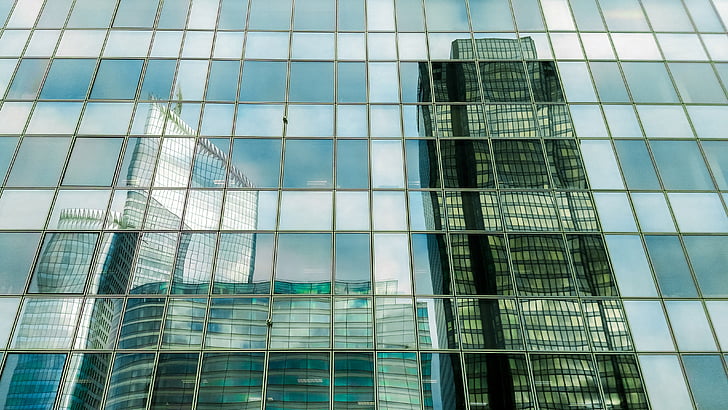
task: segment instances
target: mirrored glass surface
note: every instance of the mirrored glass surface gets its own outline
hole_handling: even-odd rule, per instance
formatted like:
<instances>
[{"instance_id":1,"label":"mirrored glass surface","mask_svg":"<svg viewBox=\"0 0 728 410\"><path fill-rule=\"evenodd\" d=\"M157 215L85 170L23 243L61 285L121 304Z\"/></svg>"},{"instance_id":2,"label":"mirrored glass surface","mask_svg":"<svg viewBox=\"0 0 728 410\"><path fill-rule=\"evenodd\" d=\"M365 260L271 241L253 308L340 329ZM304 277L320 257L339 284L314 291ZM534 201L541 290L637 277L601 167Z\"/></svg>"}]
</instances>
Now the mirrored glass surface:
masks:
<instances>
[{"instance_id":1,"label":"mirrored glass surface","mask_svg":"<svg viewBox=\"0 0 728 410\"><path fill-rule=\"evenodd\" d=\"M269 298L212 298L210 303L205 340L205 347L227 349L260 349L265 348L268 329L266 324L269 308Z\"/></svg>"},{"instance_id":2,"label":"mirrored glass surface","mask_svg":"<svg viewBox=\"0 0 728 410\"><path fill-rule=\"evenodd\" d=\"M316 298L308 297L290 298L278 297L273 300L270 335L270 348L291 348L296 349L319 348L330 348L331 322L331 300L327 298ZM271 381L269 379L269 390Z\"/></svg>"},{"instance_id":3,"label":"mirrored glass surface","mask_svg":"<svg viewBox=\"0 0 728 410\"><path fill-rule=\"evenodd\" d=\"M319 409L330 404L330 358L329 353L283 352L275 352L270 354L268 361L268 368L266 384L266 396L265 400L268 406L292 407L309 410Z\"/></svg>"},{"instance_id":4,"label":"mirrored glass surface","mask_svg":"<svg viewBox=\"0 0 728 410\"><path fill-rule=\"evenodd\" d=\"M312 294L331 293L332 253L331 234L279 234L278 241L275 274L275 293L284 294Z\"/></svg>"},{"instance_id":5,"label":"mirrored glass surface","mask_svg":"<svg viewBox=\"0 0 728 410\"><path fill-rule=\"evenodd\" d=\"M135 406L141 406L146 403L154 366L154 354L134 353L116 354L110 377L110 386L107 393L105 404L106 408L111 409L118 410Z\"/></svg>"},{"instance_id":6,"label":"mirrored glass surface","mask_svg":"<svg viewBox=\"0 0 728 410\"><path fill-rule=\"evenodd\" d=\"M457 300L457 305L460 328L460 336L463 349L523 349L523 344L521 326L516 304L514 300L510 299L497 300L493 299L466 299L462 298Z\"/></svg>"},{"instance_id":7,"label":"mirrored glass surface","mask_svg":"<svg viewBox=\"0 0 728 410\"><path fill-rule=\"evenodd\" d=\"M374 328L373 322L372 303L372 298L338 297L334 299L334 322L333 326L334 338L334 348L341 348L370 349L374 346L373 340Z\"/></svg>"},{"instance_id":8,"label":"mirrored glass surface","mask_svg":"<svg viewBox=\"0 0 728 410\"><path fill-rule=\"evenodd\" d=\"M366 409L371 409L374 405L374 361L372 353L362 352L351 353L345 352L336 352L334 358L334 381L333 385L334 393L334 409L344 409L348 407L357 406Z\"/></svg>"},{"instance_id":9,"label":"mirrored glass surface","mask_svg":"<svg viewBox=\"0 0 728 410\"><path fill-rule=\"evenodd\" d=\"M152 391L151 404L151 409L162 409L171 405L180 408L189 408L192 404L198 364L198 353L161 353L159 357L156 370L154 386Z\"/></svg>"},{"instance_id":10,"label":"mirrored glass surface","mask_svg":"<svg viewBox=\"0 0 728 410\"><path fill-rule=\"evenodd\" d=\"M579 303L575 300L543 299L520 300L520 306L523 317L524 329L524 338L529 348L536 350L560 350L581 351L589 349L589 342Z\"/></svg>"},{"instance_id":11,"label":"mirrored glass surface","mask_svg":"<svg viewBox=\"0 0 728 410\"><path fill-rule=\"evenodd\" d=\"M262 400L264 363L264 353L234 353L211 353L205 354L202 362L200 387L197 396L197 407L215 406L228 407L236 406L241 409L256 409Z\"/></svg>"}]
</instances>

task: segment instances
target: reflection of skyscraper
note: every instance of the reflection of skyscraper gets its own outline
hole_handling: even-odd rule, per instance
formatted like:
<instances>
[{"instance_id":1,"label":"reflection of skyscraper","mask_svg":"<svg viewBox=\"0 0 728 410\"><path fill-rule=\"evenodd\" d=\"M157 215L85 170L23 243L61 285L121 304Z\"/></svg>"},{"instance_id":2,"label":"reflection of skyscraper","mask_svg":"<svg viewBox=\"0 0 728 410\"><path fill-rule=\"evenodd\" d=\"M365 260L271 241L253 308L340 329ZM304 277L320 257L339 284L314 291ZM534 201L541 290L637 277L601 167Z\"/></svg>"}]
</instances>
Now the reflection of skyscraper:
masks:
<instances>
[{"instance_id":1,"label":"reflection of skyscraper","mask_svg":"<svg viewBox=\"0 0 728 410\"><path fill-rule=\"evenodd\" d=\"M423 102L435 101L435 106L419 106L424 125L420 130L421 136L438 136L445 197L426 194L424 208L434 215L445 215L450 230L464 230L464 234L450 234L455 287L459 292L498 299L457 299L461 341L464 348L519 349L554 351L625 350L630 345L624 313L617 301L590 298L617 296L602 240L583 234L597 230L596 214L587 189L585 175L553 61L538 61L533 39L477 39L473 50L470 40L454 40L451 57L454 61L479 56L481 63L462 61L420 63L420 97ZM535 359L534 377L548 380L558 377L570 378L573 389L558 387L554 390L537 388L538 394L560 394L554 402L570 403L577 400L585 406L600 407L595 363L581 355ZM483 376L486 397L472 400L470 407L498 403L505 408L520 408L518 372L514 359L485 357ZM420 181L438 181L437 146L422 142L418 145ZM420 329L429 329L425 305L417 307ZM442 250L432 241L427 248L433 260L441 259ZM618 400L639 407L644 405L644 397L622 397ZM443 278L434 276L442 270L432 269L432 283L442 283ZM472 230L493 232L489 235L465 233ZM634 357L624 356L622 360L634 362ZM571 232L564 242L562 231ZM443 333L430 327L430 334ZM427 71L432 67L432 85ZM479 397L475 388L470 397Z\"/></svg>"},{"instance_id":2,"label":"reflection of skyscraper","mask_svg":"<svg viewBox=\"0 0 728 410\"><path fill-rule=\"evenodd\" d=\"M1 0L0 5L0 315L0 409L321 409L416 410L555 409L728 409L728 374L726 370L728 287L722 267L727 266L728 125L726 0Z\"/></svg>"}]
</instances>

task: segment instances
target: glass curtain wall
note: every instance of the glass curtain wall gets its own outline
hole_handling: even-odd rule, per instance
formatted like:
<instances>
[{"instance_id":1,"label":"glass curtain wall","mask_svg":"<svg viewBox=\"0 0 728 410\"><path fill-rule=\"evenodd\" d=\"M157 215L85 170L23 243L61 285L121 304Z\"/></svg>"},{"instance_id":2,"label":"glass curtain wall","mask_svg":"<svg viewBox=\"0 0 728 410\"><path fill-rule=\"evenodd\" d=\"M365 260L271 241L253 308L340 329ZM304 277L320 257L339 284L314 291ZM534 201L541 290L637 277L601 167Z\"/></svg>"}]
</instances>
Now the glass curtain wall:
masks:
<instances>
[{"instance_id":1,"label":"glass curtain wall","mask_svg":"<svg viewBox=\"0 0 728 410\"><path fill-rule=\"evenodd\" d=\"M0 408L9 409L597 409L728 409L728 97L728 0L7 0L0 3L0 314Z\"/></svg>"}]
</instances>

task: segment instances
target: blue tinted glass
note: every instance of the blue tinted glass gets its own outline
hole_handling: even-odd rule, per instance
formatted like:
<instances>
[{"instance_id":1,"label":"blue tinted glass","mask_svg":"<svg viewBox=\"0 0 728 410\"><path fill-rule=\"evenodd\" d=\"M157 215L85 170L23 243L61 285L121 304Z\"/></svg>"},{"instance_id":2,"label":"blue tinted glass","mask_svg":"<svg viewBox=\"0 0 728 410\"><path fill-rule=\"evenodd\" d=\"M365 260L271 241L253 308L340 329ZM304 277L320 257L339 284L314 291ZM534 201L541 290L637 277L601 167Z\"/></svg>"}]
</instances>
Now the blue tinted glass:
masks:
<instances>
[{"instance_id":1,"label":"blue tinted glass","mask_svg":"<svg viewBox=\"0 0 728 410\"><path fill-rule=\"evenodd\" d=\"M144 79L141 90L140 99L160 99L164 100L169 99L170 95L176 66L176 61L172 60L150 60L147 66Z\"/></svg>"},{"instance_id":2,"label":"blue tinted glass","mask_svg":"<svg viewBox=\"0 0 728 410\"><path fill-rule=\"evenodd\" d=\"M723 408L728 406L728 380L725 369L719 355L686 355L682 357L687 377L693 396L698 408L713 409Z\"/></svg>"},{"instance_id":3,"label":"blue tinted glass","mask_svg":"<svg viewBox=\"0 0 728 410\"><path fill-rule=\"evenodd\" d=\"M290 188L329 188L332 186L333 174L333 140L288 140L285 145L283 186Z\"/></svg>"},{"instance_id":4,"label":"blue tinted glass","mask_svg":"<svg viewBox=\"0 0 728 410\"><path fill-rule=\"evenodd\" d=\"M338 71L337 76L338 85L337 90L338 91L337 98L338 102L366 102L366 68L364 63L339 63L337 67Z\"/></svg>"},{"instance_id":5,"label":"blue tinted glass","mask_svg":"<svg viewBox=\"0 0 728 410\"><path fill-rule=\"evenodd\" d=\"M643 141L615 141L615 146L628 189L660 189L659 183L647 149Z\"/></svg>"},{"instance_id":6,"label":"blue tinted glass","mask_svg":"<svg viewBox=\"0 0 728 410\"><path fill-rule=\"evenodd\" d=\"M295 102L333 102L334 88L334 67L333 63L318 62L291 62L290 83L289 100Z\"/></svg>"},{"instance_id":7,"label":"blue tinted glass","mask_svg":"<svg viewBox=\"0 0 728 410\"><path fill-rule=\"evenodd\" d=\"M61 174L61 169L65 160L70 142L70 138L36 137L25 137L21 143L7 182L7 186L55 186Z\"/></svg>"},{"instance_id":8,"label":"blue tinted glass","mask_svg":"<svg viewBox=\"0 0 728 410\"><path fill-rule=\"evenodd\" d=\"M136 94L136 90L139 83L143 60L102 60L97 73L91 93L90 98L107 99L133 99Z\"/></svg>"},{"instance_id":9,"label":"blue tinted glass","mask_svg":"<svg viewBox=\"0 0 728 410\"><path fill-rule=\"evenodd\" d=\"M235 139L233 145L233 153L231 165L231 172L240 172L248 178L254 187L277 187L279 182L281 150L281 140L277 139Z\"/></svg>"},{"instance_id":10,"label":"blue tinted glass","mask_svg":"<svg viewBox=\"0 0 728 410\"><path fill-rule=\"evenodd\" d=\"M284 101L285 95L285 91L287 64L284 62L273 62L245 61L243 68L240 97L240 101Z\"/></svg>"},{"instance_id":11,"label":"blue tinted glass","mask_svg":"<svg viewBox=\"0 0 728 410\"><path fill-rule=\"evenodd\" d=\"M173 2L163 2L158 23L158 28L173 29L180 29L184 28L187 17L188 10L191 0L180 0Z\"/></svg>"},{"instance_id":12,"label":"blue tinted glass","mask_svg":"<svg viewBox=\"0 0 728 410\"><path fill-rule=\"evenodd\" d=\"M728 252L724 251L728 248L728 237L724 236L685 236L684 238L686 249L699 284L704 296L709 297L724 297L728 296L728 281L726 281L725 266L728 266Z\"/></svg>"},{"instance_id":13,"label":"blue tinted glass","mask_svg":"<svg viewBox=\"0 0 728 410\"><path fill-rule=\"evenodd\" d=\"M236 97L238 77L240 69L240 64L236 61L213 61L211 65L207 89L207 100L230 101L234 101Z\"/></svg>"},{"instance_id":14,"label":"blue tinted glass","mask_svg":"<svg viewBox=\"0 0 728 410\"><path fill-rule=\"evenodd\" d=\"M657 279L662 295L668 297L696 297L697 295L690 271L687 264L679 239L674 236L645 236L648 251Z\"/></svg>"},{"instance_id":15,"label":"blue tinted glass","mask_svg":"<svg viewBox=\"0 0 728 410\"><path fill-rule=\"evenodd\" d=\"M49 99L81 99L85 98L87 93L92 74L96 65L96 60L84 59L55 59L52 64L43 88L41 92L40 98Z\"/></svg>"},{"instance_id":16,"label":"blue tinted glass","mask_svg":"<svg viewBox=\"0 0 728 410\"><path fill-rule=\"evenodd\" d=\"M0 138L0 182L4 180L6 174L13 156L18 141L18 137L8 137L4 138Z\"/></svg>"},{"instance_id":17,"label":"blue tinted glass","mask_svg":"<svg viewBox=\"0 0 728 410\"><path fill-rule=\"evenodd\" d=\"M339 30L363 31L365 26L364 23L365 7L364 9L365 0L352 0L347 2L346 7L338 7L338 26Z\"/></svg>"},{"instance_id":18,"label":"blue tinted glass","mask_svg":"<svg viewBox=\"0 0 728 410\"><path fill-rule=\"evenodd\" d=\"M675 91L666 69L663 63L626 62L621 64L634 101L639 102L679 102Z\"/></svg>"},{"instance_id":19,"label":"blue tinted glass","mask_svg":"<svg viewBox=\"0 0 728 410\"><path fill-rule=\"evenodd\" d=\"M156 16L157 9L159 4L159 0L121 0L112 25L114 27L152 27Z\"/></svg>"},{"instance_id":20,"label":"blue tinted glass","mask_svg":"<svg viewBox=\"0 0 728 410\"><path fill-rule=\"evenodd\" d=\"M713 189L713 185L701 154L696 143L691 141L651 141L650 145L653 151L659 171L666 189Z\"/></svg>"},{"instance_id":21,"label":"blue tinted glass","mask_svg":"<svg viewBox=\"0 0 728 410\"><path fill-rule=\"evenodd\" d=\"M368 145L366 140L337 140L336 162L337 166L336 175L336 185L340 188L367 188L369 179L368 176Z\"/></svg>"},{"instance_id":22,"label":"blue tinted glass","mask_svg":"<svg viewBox=\"0 0 728 410\"><path fill-rule=\"evenodd\" d=\"M256 30L289 30L291 21L291 0L281 0L273 2L265 0L251 0L250 13L249 28Z\"/></svg>"},{"instance_id":23,"label":"blue tinted glass","mask_svg":"<svg viewBox=\"0 0 728 410\"><path fill-rule=\"evenodd\" d=\"M248 0L222 0L218 24L219 29L241 30L246 26L246 21L248 4Z\"/></svg>"},{"instance_id":24,"label":"blue tinted glass","mask_svg":"<svg viewBox=\"0 0 728 410\"><path fill-rule=\"evenodd\" d=\"M8 92L7 98L12 99L32 99L36 97L44 74L48 65L48 60L44 59L23 59L20 64L18 71Z\"/></svg>"}]
</instances>

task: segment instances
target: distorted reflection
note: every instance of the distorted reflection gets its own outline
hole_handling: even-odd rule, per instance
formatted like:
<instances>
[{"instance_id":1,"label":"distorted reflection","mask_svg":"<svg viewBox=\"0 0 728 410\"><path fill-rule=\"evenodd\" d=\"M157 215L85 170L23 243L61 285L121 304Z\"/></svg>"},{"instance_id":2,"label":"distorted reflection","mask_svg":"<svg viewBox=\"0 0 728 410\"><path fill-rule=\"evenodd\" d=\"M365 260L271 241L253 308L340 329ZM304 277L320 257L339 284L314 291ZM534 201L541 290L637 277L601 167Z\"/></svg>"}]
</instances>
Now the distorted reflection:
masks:
<instances>
[{"instance_id":1,"label":"distorted reflection","mask_svg":"<svg viewBox=\"0 0 728 410\"><path fill-rule=\"evenodd\" d=\"M482 230L491 231L502 230L503 225L501 219L497 196L495 192L453 192L447 191L445 194L445 204L447 213L448 227L452 230Z\"/></svg>"},{"instance_id":2,"label":"distorted reflection","mask_svg":"<svg viewBox=\"0 0 728 410\"><path fill-rule=\"evenodd\" d=\"M594 364L589 356L581 355L531 355L531 361L535 382L537 399L542 408L561 408L575 406L581 408L604 408L599 392L597 377Z\"/></svg>"},{"instance_id":3,"label":"distorted reflection","mask_svg":"<svg viewBox=\"0 0 728 410\"><path fill-rule=\"evenodd\" d=\"M532 408L534 404L528 379L529 372L524 355L514 354L502 354L466 353L464 356L465 372L468 388L470 408L481 410L500 408L505 408L523 409Z\"/></svg>"},{"instance_id":4,"label":"distorted reflection","mask_svg":"<svg viewBox=\"0 0 728 410\"><path fill-rule=\"evenodd\" d=\"M465 407L464 385L459 355L451 353L421 353L421 363L422 385L424 404L424 408L429 410L442 409L456 409Z\"/></svg>"},{"instance_id":5,"label":"distorted reflection","mask_svg":"<svg viewBox=\"0 0 728 410\"><path fill-rule=\"evenodd\" d=\"M443 170L443 180L446 188L494 188L495 184L490 156L491 152L487 141L481 140L440 140L440 152Z\"/></svg>"},{"instance_id":6,"label":"distorted reflection","mask_svg":"<svg viewBox=\"0 0 728 410\"><path fill-rule=\"evenodd\" d=\"M265 322L268 317L269 303L269 298L213 298L210 303L205 343L205 347L232 349L242 349L265 348L267 332Z\"/></svg>"},{"instance_id":7,"label":"distorted reflection","mask_svg":"<svg viewBox=\"0 0 728 410\"><path fill-rule=\"evenodd\" d=\"M415 293L429 295L445 295L452 294L450 271L447 252L447 246L444 235L426 234L413 234L411 237L412 244L413 268L415 283Z\"/></svg>"},{"instance_id":8,"label":"distorted reflection","mask_svg":"<svg viewBox=\"0 0 728 410\"><path fill-rule=\"evenodd\" d=\"M96 407L100 407L103 396L104 387L111 360L111 354L89 353L78 353L71 356L67 370L59 394L59 401L57 404L59 408L77 408L87 406Z\"/></svg>"},{"instance_id":9,"label":"distorted reflection","mask_svg":"<svg viewBox=\"0 0 728 410\"><path fill-rule=\"evenodd\" d=\"M578 301L573 300L539 299L519 301L524 321L526 343L531 350L589 350L589 344L581 311Z\"/></svg>"},{"instance_id":10,"label":"distorted reflection","mask_svg":"<svg viewBox=\"0 0 728 410\"><path fill-rule=\"evenodd\" d=\"M372 302L371 298L363 298L343 297L334 299L334 348L356 348L360 349L365 348L371 349L373 346L373 325Z\"/></svg>"},{"instance_id":11,"label":"distorted reflection","mask_svg":"<svg viewBox=\"0 0 728 410\"><path fill-rule=\"evenodd\" d=\"M330 398L330 358L328 353L280 352L272 352L269 357L266 385L266 408L276 409L293 408L312 410L322 408L328 405Z\"/></svg>"},{"instance_id":12,"label":"distorted reflection","mask_svg":"<svg viewBox=\"0 0 728 410\"><path fill-rule=\"evenodd\" d=\"M561 236L555 235L510 235L509 243L517 287L520 294L528 296L536 295L557 296L576 296L576 289L568 261L564 242Z\"/></svg>"},{"instance_id":13,"label":"distorted reflection","mask_svg":"<svg viewBox=\"0 0 728 410\"><path fill-rule=\"evenodd\" d=\"M519 316L515 301L511 299L496 300L492 299L458 299L458 314L460 322L460 333L462 341L462 347L466 349L522 349L523 346Z\"/></svg>"},{"instance_id":14,"label":"distorted reflection","mask_svg":"<svg viewBox=\"0 0 728 410\"><path fill-rule=\"evenodd\" d=\"M118 410L143 406L146 404L154 367L154 354L134 353L116 354L110 377L110 385L107 394L105 405L105 409Z\"/></svg>"},{"instance_id":15,"label":"distorted reflection","mask_svg":"<svg viewBox=\"0 0 728 410\"><path fill-rule=\"evenodd\" d=\"M270 348L326 348L330 347L331 299L306 297L294 298L276 297L273 302L271 319L270 342Z\"/></svg>"},{"instance_id":16,"label":"distorted reflection","mask_svg":"<svg viewBox=\"0 0 728 410\"><path fill-rule=\"evenodd\" d=\"M7 408L26 408L27 404L32 403L37 407L53 408L66 359L66 354L29 354L8 354L0 383L0 390L7 392L0 403Z\"/></svg>"},{"instance_id":17,"label":"distorted reflection","mask_svg":"<svg viewBox=\"0 0 728 410\"><path fill-rule=\"evenodd\" d=\"M415 325L414 308L412 299L379 297L375 299L376 347L382 349L416 349L416 344Z\"/></svg>"},{"instance_id":18,"label":"distorted reflection","mask_svg":"<svg viewBox=\"0 0 728 410\"><path fill-rule=\"evenodd\" d=\"M450 299L432 299L418 298L416 301L416 309L418 329L418 337L420 349L457 349L459 345L457 334L454 300Z\"/></svg>"},{"instance_id":19,"label":"distorted reflection","mask_svg":"<svg viewBox=\"0 0 728 410\"><path fill-rule=\"evenodd\" d=\"M420 384L418 378L418 367L417 353L411 352L407 352L403 353L397 352L388 353L380 352L377 356L378 403L385 408L401 408L405 409L420 408L421 404L420 395Z\"/></svg>"},{"instance_id":20,"label":"distorted reflection","mask_svg":"<svg viewBox=\"0 0 728 410\"><path fill-rule=\"evenodd\" d=\"M334 408L356 408L370 410L375 409L374 384L374 360L372 352L360 352L352 353L342 352L336 352L334 358L334 384Z\"/></svg>"},{"instance_id":21,"label":"distorted reflection","mask_svg":"<svg viewBox=\"0 0 728 410\"><path fill-rule=\"evenodd\" d=\"M176 407L182 409L191 407L193 398L198 362L198 353L161 353L159 357L155 376L155 380L151 400L151 409L163 409L171 407Z\"/></svg>"},{"instance_id":22,"label":"distorted reflection","mask_svg":"<svg viewBox=\"0 0 728 410\"><path fill-rule=\"evenodd\" d=\"M459 234L450 234L450 246L453 265L454 282L456 290L459 295L512 295L514 291L508 261L504 237L495 235Z\"/></svg>"},{"instance_id":23,"label":"distorted reflection","mask_svg":"<svg viewBox=\"0 0 728 410\"><path fill-rule=\"evenodd\" d=\"M198 408L207 408L220 405L224 408L235 406L239 409L258 409L262 400L264 363L264 353L244 353L236 352L234 353L209 353L204 355L200 379L200 386L197 398Z\"/></svg>"}]
</instances>

